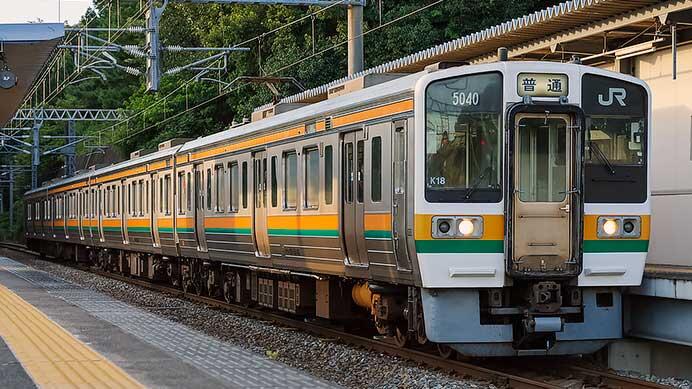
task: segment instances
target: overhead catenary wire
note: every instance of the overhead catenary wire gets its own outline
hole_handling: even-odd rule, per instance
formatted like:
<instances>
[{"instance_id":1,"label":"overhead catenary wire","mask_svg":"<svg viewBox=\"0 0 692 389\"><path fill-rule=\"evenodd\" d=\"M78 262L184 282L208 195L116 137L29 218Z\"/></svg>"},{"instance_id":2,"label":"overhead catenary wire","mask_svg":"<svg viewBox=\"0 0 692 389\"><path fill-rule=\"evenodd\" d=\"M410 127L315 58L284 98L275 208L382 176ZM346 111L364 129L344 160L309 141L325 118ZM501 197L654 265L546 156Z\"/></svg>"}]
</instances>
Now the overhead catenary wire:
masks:
<instances>
[{"instance_id":1,"label":"overhead catenary wire","mask_svg":"<svg viewBox=\"0 0 692 389\"><path fill-rule=\"evenodd\" d=\"M259 42L266 37L305 20L309 19L345 2L347 0L340 0L340 1L312 12L293 21L284 24L266 32L257 35L249 39L242 41L231 46L228 48L240 48L256 41ZM158 98L155 102L135 113L131 115L126 119L111 125L102 129L97 132L99 136L107 132L112 132L118 127L142 115L146 112L161 104L165 104L166 100L177 92L196 81L197 74L184 82L164 96ZM210 70L218 62L212 62L203 69Z\"/></svg>"},{"instance_id":2,"label":"overhead catenary wire","mask_svg":"<svg viewBox=\"0 0 692 389\"><path fill-rule=\"evenodd\" d=\"M214 101L238 90L248 84L242 84L238 86L221 92L217 95L176 114L154 124L143 128L127 135L119 139L111 141L115 144L121 143L144 132L168 122L183 115L198 109ZM439 4L446 0L438 0L434 2L419 8L376 27L364 32L358 36L353 37L352 39L364 36L368 34L410 17ZM276 69L271 72L266 74L267 76L275 74L304 62L306 60L325 53L348 43L349 39L344 40L307 57L303 58L283 67Z\"/></svg>"}]
</instances>

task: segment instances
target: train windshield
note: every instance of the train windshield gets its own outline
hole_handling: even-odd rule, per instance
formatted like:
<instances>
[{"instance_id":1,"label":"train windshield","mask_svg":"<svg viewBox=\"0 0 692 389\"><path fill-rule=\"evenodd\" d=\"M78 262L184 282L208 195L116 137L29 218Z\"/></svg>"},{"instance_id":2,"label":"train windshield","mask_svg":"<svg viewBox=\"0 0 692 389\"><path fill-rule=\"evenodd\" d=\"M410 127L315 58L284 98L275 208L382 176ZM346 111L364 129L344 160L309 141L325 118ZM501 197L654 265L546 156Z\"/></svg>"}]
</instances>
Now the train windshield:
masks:
<instances>
[{"instance_id":1,"label":"train windshield","mask_svg":"<svg viewBox=\"0 0 692 389\"><path fill-rule=\"evenodd\" d=\"M585 173L585 201L596 203L635 203L647 201L647 178L646 171L648 98L646 90L642 86L614 78L587 74L582 78L582 107L586 116Z\"/></svg>"},{"instance_id":2,"label":"train windshield","mask_svg":"<svg viewBox=\"0 0 692 389\"><path fill-rule=\"evenodd\" d=\"M445 79L431 83L426 90L426 198L429 202L498 202L501 198L501 145L502 77L500 73L494 72Z\"/></svg>"}]
</instances>

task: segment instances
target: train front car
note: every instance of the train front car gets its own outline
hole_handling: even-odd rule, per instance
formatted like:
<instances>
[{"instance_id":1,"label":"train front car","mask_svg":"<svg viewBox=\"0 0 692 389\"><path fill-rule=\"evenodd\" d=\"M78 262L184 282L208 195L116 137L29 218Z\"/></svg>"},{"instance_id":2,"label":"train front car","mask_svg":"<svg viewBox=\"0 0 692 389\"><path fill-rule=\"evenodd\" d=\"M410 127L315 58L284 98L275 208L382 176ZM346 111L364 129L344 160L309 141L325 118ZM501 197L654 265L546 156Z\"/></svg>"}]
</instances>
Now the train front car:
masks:
<instances>
[{"instance_id":1,"label":"train front car","mask_svg":"<svg viewBox=\"0 0 692 389\"><path fill-rule=\"evenodd\" d=\"M648 176L650 131L650 93L645 83L632 77L579 65L530 62L501 62L493 64L459 67L426 74L416 85L415 244L421 280L426 332L431 341L447 344L462 354L480 356L592 353L622 335L622 287L640 285L648 247L650 210Z\"/></svg>"}]
</instances>

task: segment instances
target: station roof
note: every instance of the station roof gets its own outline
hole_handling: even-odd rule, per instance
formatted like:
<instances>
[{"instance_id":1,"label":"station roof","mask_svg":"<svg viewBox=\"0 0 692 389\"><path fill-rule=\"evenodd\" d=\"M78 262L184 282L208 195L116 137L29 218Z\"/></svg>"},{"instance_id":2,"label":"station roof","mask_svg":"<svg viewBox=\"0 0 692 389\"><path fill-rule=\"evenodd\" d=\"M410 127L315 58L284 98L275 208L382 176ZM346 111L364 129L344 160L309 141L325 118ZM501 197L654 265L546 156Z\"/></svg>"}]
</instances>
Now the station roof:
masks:
<instances>
[{"instance_id":1,"label":"station roof","mask_svg":"<svg viewBox=\"0 0 692 389\"><path fill-rule=\"evenodd\" d=\"M513 60L539 60L568 61L574 55L586 59L585 64L595 64L599 61L611 61L617 56L612 51L635 44L652 40L654 36L662 37L655 45L662 46L669 42L670 34L666 35L668 28L664 26L669 14L683 15L686 20L678 29L679 33L690 28L689 12L692 8L692 0L570 0L534 13L520 17L486 29L366 70L319 87L282 99L281 103L309 103L326 99L328 88L365 75L379 73L410 73L422 70L428 65L443 61L479 63L496 60L497 48L505 47L509 48L509 58Z\"/></svg>"},{"instance_id":2,"label":"station roof","mask_svg":"<svg viewBox=\"0 0 692 389\"><path fill-rule=\"evenodd\" d=\"M17 76L17 85L9 89L0 89L0 127L4 126L13 116L53 52L64 36L64 25L59 23L31 23L27 24L0 24L0 58L4 58L9 71ZM0 68L3 66L1 59Z\"/></svg>"}]
</instances>

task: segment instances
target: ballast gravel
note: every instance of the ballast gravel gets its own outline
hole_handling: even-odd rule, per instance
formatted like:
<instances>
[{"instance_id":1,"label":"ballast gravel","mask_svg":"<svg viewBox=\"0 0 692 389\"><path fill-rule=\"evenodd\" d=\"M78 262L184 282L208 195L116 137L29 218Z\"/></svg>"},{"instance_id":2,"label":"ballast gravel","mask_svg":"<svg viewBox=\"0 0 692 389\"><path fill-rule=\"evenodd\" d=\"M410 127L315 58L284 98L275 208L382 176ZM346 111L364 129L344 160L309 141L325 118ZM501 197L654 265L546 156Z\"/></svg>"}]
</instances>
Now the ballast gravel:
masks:
<instances>
[{"instance_id":1,"label":"ballast gravel","mask_svg":"<svg viewBox=\"0 0 692 389\"><path fill-rule=\"evenodd\" d=\"M12 252L11 257L33 267L88 289L105 293L115 298L187 326L219 339L277 360L323 379L345 387L362 388L497 388L488 382L462 378L403 359L385 354L361 349L340 343L333 339L324 339L301 331L204 305L150 290L69 267Z\"/></svg>"}]
</instances>

